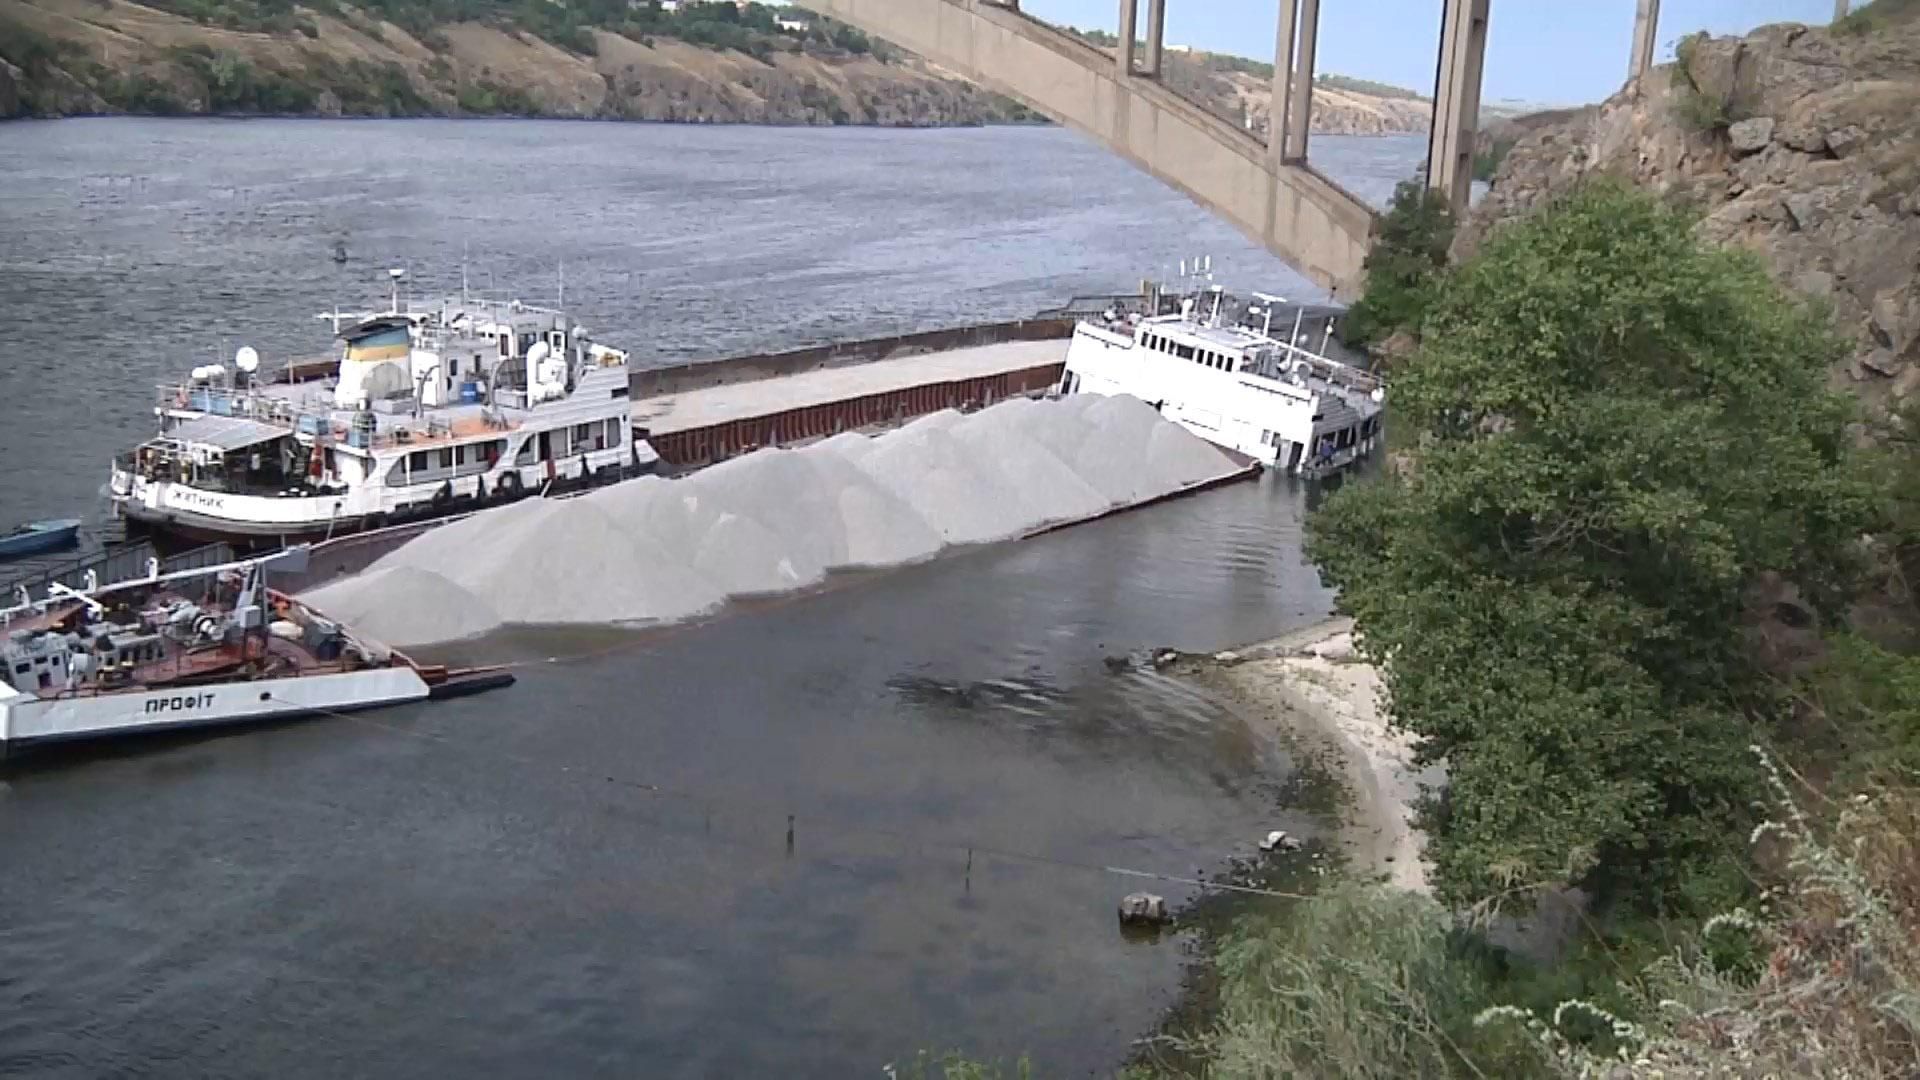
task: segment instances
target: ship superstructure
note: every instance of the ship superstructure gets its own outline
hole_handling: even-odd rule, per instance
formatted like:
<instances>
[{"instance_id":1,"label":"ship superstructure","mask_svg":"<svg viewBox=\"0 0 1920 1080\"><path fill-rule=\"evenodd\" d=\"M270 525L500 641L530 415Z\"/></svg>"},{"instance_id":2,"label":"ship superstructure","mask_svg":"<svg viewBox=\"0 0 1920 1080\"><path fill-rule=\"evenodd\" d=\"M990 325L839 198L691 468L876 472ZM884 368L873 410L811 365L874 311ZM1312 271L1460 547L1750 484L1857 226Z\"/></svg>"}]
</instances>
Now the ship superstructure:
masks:
<instances>
[{"instance_id":1,"label":"ship superstructure","mask_svg":"<svg viewBox=\"0 0 1920 1080\"><path fill-rule=\"evenodd\" d=\"M194 538L282 543L463 511L547 489L612 481L651 467L656 457L631 428L628 354L598 343L557 309L460 295L423 306L401 301L398 286L386 312L326 313L341 343L338 361L316 378L267 378L253 349L239 349L231 372L224 365L197 366L186 380L159 387L156 400L159 434L114 460L109 488L117 509L132 522Z\"/></svg>"},{"instance_id":2,"label":"ship superstructure","mask_svg":"<svg viewBox=\"0 0 1920 1080\"><path fill-rule=\"evenodd\" d=\"M1214 285L1175 300L1173 313L1113 312L1077 325L1060 383L1061 392L1129 394L1156 406L1165 416L1213 443L1294 475L1320 475L1344 469L1371 453L1382 437L1386 386L1376 375L1326 355L1339 309L1295 304L1262 292L1242 301Z\"/></svg>"}]
</instances>

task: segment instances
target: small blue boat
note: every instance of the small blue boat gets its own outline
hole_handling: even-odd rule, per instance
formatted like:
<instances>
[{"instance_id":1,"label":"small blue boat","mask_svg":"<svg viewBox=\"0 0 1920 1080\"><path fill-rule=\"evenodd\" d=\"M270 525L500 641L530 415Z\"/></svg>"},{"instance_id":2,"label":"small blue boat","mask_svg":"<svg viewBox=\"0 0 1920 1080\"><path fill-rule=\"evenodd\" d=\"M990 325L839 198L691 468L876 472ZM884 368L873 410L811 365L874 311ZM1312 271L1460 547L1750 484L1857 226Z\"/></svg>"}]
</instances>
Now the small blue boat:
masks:
<instances>
[{"instance_id":1,"label":"small blue boat","mask_svg":"<svg viewBox=\"0 0 1920 1080\"><path fill-rule=\"evenodd\" d=\"M57 550L71 545L75 542L81 519L59 519L26 523L0 536L0 560L14 558Z\"/></svg>"}]
</instances>

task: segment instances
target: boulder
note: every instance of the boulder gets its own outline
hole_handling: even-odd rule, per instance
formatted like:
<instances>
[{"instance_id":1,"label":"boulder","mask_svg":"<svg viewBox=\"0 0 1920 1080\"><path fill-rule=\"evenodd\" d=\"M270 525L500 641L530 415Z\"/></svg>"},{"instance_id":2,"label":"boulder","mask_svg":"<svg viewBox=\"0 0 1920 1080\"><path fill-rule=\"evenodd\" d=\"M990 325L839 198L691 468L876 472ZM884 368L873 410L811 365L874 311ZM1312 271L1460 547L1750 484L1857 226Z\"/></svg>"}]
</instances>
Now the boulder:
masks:
<instances>
[{"instance_id":1,"label":"boulder","mask_svg":"<svg viewBox=\"0 0 1920 1080\"><path fill-rule=\"evenodd\" d=\"M1124 926L1165 926L1173 921L1164 898L1156 894L1140 892L1129 894L1121 899L1118 909L1119 922Z\"/></svg>"},{"instance_id":2,"label":"boulder","mask_svg":"<svg viewBox=\"0 0 1920 1080\"><path fill-rule=\"evenodd\" d=\"M1782 122L1776 129L1774 137L1776 141L1790 149L1806 154L1819 154L1827 151L1826 135L1816 126L1806 122Z\"/></svg>"},{"instance_id":3,"label":"boulder","mask_svg":"<svg viewBox=\"0 0 1920 1080\"><path fill-rule=\"evenodd\" d=\"M1883 349L1878 349L1860 357L1860 364L1865 370L1884 377L1891 378L1898 376L1905 370L1908 362Z\"/></svg>"},{"instance_id":4,"label":"boulder","mask_svg":"<svg viewBox=\"0 0 1920 1080\"><path fill-rule=\"evenodd\" d=\"M1895 380L1891 390L1892 397L1896 400L1903 401L1914 395L1916 391L1920 391L1920 367L1910 367Z\"/></svg>"},{"instance_id":5,"label":"boulder","mask_svg":"<svg viewBox=\"0 0 1920 1080\"><path fill-rule=\"evenodd\" d=\"M1920 317L1916 317L1912 288L1884 290L1876 295L1870 310L1870 327L1875 340L1895 358L1906 357L1920 336Z\"/></svg>"},{"instance_id":6,"label":"boulder","mask_svg":"<svg viewBox=\"0 0 1920 1080\"><path fill-rule=\"evenodd\" d=\"M1819 269L1809 269L1801 272L1793 278L1791 286L1796 292L1812 298L1823 299L1831 296L1834 288L1834 279L1832 274Z\"/></svg>"},{"instance_id":7,"label":"boulder","mask_svg":"<svg viewBox=\"0 0 1920 1080\"><path fill-rule=\"evenodd\" d=\"M1743 156L1761 152L1771 143L1776 121L1767 117L1757 117L1732 124L1728 130L1730 145L1735 153Z\"/></svg>"},{"instance_id":8,"label":"boulder","mask_svg":"<svg viewBox=\"0 0 1920 1080\"><path fill-rule=\"evenodd\" d=\"M1271 830L1259 843L1260 850L1270 853L1277 852L1293 852L1301 850L1304 846L1304 841L1281 830Z\"/></svg>"},{"instance_id":9,"label":"boulder","mask_svg":"<svg viewBox=\"0 0 1920 1080\"><path fill-rule=\"evenodd\" d=\"M1817 198L1807 193L1794 193L1782 200L1788 216L1796 228L1802 231L1809 231L1817 228L1824 218L1825 213Z\"/></svg>"},{"instance_id":10,"label":"boulder","mask_svg":"<svg viewBox=\"0 0 1920 1080\"><path fill-rule=\"evenodd\" d=\"M1827 133L1825 141L1826 147L1835 157L1844 159L1853 154L1866 140L1866 133L1857 125L1849 125Z\"/></svg>"}]
</instances>

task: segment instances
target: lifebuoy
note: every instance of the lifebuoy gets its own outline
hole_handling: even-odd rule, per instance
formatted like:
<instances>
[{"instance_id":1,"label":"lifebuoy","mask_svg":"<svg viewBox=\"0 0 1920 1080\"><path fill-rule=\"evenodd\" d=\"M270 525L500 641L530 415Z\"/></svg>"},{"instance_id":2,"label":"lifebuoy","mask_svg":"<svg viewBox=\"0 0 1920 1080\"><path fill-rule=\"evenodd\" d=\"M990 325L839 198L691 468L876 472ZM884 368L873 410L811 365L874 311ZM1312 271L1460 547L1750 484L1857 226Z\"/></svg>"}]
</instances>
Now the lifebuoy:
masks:
<instances>
[{"instance_id":1,"label":"lifebuoy","mask_svg":"<svg viewBox=\"0 0 1920 1080\"><path fill-rule=\"evenodd\" d=\"M516 470L502 474L496 484L496 492L503 497L516 497L522 492L522 478Z\"/></svg>"}]
</instances>

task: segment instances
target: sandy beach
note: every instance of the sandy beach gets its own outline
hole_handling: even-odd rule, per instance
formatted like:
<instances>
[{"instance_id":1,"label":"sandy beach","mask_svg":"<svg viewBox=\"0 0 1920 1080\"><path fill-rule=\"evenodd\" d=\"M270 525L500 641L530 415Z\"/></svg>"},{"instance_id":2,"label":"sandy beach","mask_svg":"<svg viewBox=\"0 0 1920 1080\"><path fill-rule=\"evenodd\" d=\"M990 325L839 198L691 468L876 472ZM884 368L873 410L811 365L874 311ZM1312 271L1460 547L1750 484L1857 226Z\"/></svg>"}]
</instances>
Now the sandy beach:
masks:
<instances>
[{"instance_id":1,"label":"sandy beach","mask_svg":"<svg viewBox=\"0 0 1920 1080\"><path fill-rule=\"evenodd\" d=\"M1353 800L1342 834L1358 875L1380 877L1395 887L1426 892L1427 882L1421 836L1411 823L1411 806L1424 784L1440 783L1440 769L1422 770L1412 764L1412 738L1387 727L1378 672L1353 651L1351 620L1336 617L1255 646L1220 655L1205 679L1242 711L1249 723L1269 725L1307 739L1324 741L1339 751Z\"/></svg>"}]
</instances>

